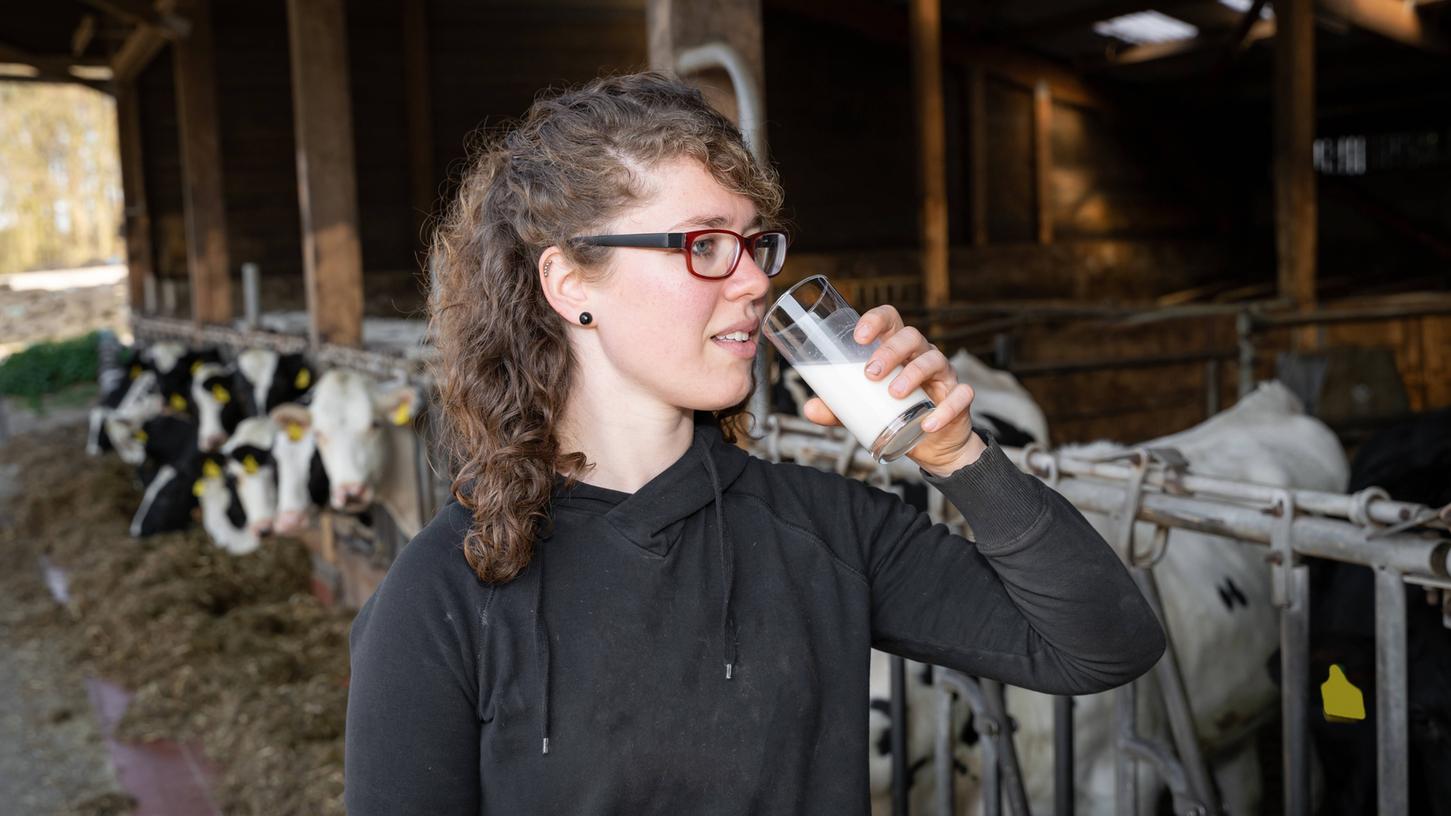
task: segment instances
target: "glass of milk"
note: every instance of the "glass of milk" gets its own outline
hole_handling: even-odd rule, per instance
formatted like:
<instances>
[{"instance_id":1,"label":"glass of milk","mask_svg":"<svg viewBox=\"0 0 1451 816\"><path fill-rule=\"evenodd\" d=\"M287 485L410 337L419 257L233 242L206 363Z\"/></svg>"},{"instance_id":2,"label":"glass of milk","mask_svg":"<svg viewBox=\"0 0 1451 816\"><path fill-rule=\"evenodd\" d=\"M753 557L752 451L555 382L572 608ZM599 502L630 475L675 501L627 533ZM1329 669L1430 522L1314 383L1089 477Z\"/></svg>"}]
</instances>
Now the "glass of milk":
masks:
<instances>
[{"instance_id":1,"label":"glass of milk","mask_svg":"<svg viewBox=\"0 0 1451 816\"><path fill-rule=\"evenodd\" d=\"M762 327L767 338L878 463L894 461L916 445L923 435L921 420L935 406L919 386L900 399L891 395L888 388L901 366L879 380L868 379L864 369L880 340L861 346L852 337L860 316L822 275L804 279L786 291L766 313Z\"/></svg>"}]
</instances>

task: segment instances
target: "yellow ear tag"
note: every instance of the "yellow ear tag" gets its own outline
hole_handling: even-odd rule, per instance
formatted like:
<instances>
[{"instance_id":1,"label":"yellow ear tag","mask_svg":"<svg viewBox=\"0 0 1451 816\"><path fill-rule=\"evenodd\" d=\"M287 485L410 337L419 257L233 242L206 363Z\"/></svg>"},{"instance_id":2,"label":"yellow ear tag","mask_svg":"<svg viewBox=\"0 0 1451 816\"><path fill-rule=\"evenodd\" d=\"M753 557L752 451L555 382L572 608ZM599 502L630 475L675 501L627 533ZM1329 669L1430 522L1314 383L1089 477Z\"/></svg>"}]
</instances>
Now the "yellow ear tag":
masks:
<instances>
[{"instance_id":1,"label":"yellow ear tag","mask_svg":"<svg viewBox=\"0 0 1451 816\"><path fill-rule=\"evenodd\" d=\"M1362 692L1347 679L1340 665L1332 664L1329 671L1329 677L1321 686L1326 721L1337 722L1364 720L1366 716Z\"/></svg>"},{"instance_id":2,"label":"yellow ear tag","mask_svg":"<svg viewBox=\"0 0 1451 816\"><path fill-rule=\"evenodd\" d=\"M200 479L195 481L193 487L193 495L199 498L203 495L205 488L205 481Z\"/></svg>"},{"instance_id":3,"label":"yellow ear tag","mask_svg":"<svg viewBox=\"0 0 1451 816\"><path fill-rule=\"evenodd\" d=\"M203 478L217 478L222 475L220 466L212 460L208 459L203 462Z\"/></svg>"},{"instance_id":4,"label":"yellow ear tag","mask_svg":"<svg viewBox=\"0 0 1451 816\"><path fill-rule=\"evenodd\" d=\"M199 360L195 360L190 366L189 373L194 376L199 368L203 365L203 361Z\"/></svg>"},{"instance_id":5,"label":"yellow ear tag","mask_svg":"<svg viewBox=\"0 0 1451 816\"><path fill-rule=\"evenodd\" d=\"M396 426L401 426L406 424L410 421L412 405L410 401L404 401L395 409L391 415L392 423Z\"/></svg>"},{"instance_id":6,"label":"yellow ear tag","mask_svg":"<svg viewBox=\"0 0 1451 816\"><path fill-rule=\"evenodd\" d=\"M185 398L179 394L171 394L169 401L169 407L176 411L186 411L188 403Z\"/></svg>"},{"instance_id":7,"label":"yellow ear tag","mask_svg":"<svg viewBox=\"0 0 1451 816\"><path fill-rule=\"evenodd\" d=\"M142 371L142 367L138 364L133 364L130 369L130 379L136 379L141 375Z\"/></svg>"},{"instance_id":8,"label":"yellow ear tag","mask_svg":"<svg viewBox=\"0 0 1451 816\"><path fill-rule=\"evenodd\" d=\"M212 387L211 392L214 399L219 403L225 405L230 401L230 395L226 388L219 384Z\"/></svg>"},{"instance_id":9,"label":"yellow ear tag","mask_svg":"<svg viewBox=\"0 0 1451 816\"><path fill-rule=\"evenodd\" d=\"M133 435L134 439L139 442L144 444L149 438L147 433L142 429L137 429Z\"/></svg>"},{"instance_id":10,"label":"yellow ear tag","mask_svg":"<svg viewBox=\"0 0 1451 816\"><path fill-rule=\"evenodd\" d=\"M243 468L248 475L256 475L260 466L255 458L249 454L243 458Z\"/></svg>"},{"instance_id":11,"label":"yellow ear tag","mask_svg":"<svg viewBox=\"0 0 1451 816\"><path fill-rule=\"evenodd\" d=\"M287 424L286 431L288 438L294 442L298 442L302 439L304 432L302 424L294 422Z\"/></svg>"},{"instance_id":12,"label":"yellow ear tag","mask_svg":"<svg viewBox=\"0 0 1451 816\"><path fill-rule=\"evenodd\" d=\"M311 380L311 375L309 369L301 368L295 377L294 383L295 389L304 390L310 386Z\"/></svg>"}]
</instances>

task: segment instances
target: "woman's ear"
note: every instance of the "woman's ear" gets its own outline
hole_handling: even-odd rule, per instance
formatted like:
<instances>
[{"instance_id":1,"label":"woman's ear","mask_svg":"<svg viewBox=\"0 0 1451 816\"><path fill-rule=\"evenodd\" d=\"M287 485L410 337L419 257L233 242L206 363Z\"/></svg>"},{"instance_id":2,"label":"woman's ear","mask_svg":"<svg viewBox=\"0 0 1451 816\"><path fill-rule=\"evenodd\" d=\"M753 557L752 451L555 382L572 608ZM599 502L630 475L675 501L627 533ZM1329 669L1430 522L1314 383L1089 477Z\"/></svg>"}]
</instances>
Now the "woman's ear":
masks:
<instances>
[{"instance_id":1,"label":"woman's ear","mask_svg":"<svg viewBox=\"0 0 1451 816\"><path fill-rule=\"evenodd\" d=\"M537 272L545 296L555 311L569 323L577 325L579 315L589 310L589 294L588 287L579 269L569 261L557 246L550 246L541 255Z\"/></svg>"}]
</instances>

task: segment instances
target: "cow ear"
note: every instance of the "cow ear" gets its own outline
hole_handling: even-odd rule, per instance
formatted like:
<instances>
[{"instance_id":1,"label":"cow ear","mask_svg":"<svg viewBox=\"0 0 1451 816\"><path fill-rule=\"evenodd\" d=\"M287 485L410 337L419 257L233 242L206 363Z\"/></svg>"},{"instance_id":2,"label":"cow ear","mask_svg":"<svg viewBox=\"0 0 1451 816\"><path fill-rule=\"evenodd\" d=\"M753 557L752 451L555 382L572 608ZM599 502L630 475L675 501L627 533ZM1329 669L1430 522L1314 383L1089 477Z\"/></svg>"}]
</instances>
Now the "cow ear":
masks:
<instances>
[{"instance_id":1,"label":"cow ear","mask_svg":"<svg viewBox=\"0 0 1451 816\"><path fill-rule=\"evenodd\" d=\"M409 425L413 420L422 401L421 395L415 387L407 385L381 387L374 394L374 405L379 415L387 422L395 426Z\"/></svg>"},{"instance_id":2,"label":"cow ear","mask_svg":"<svg viewBox=\"0 0 1451 816\"><path fill-rule=\"evenodd\" d=\"M282 403L273 408L269 413L269 417L278 428L287 434L292 441L300 441L303 435L311 426L311 417L309 409L305 406L295 403Z\"/></svg>"}]
</instances>

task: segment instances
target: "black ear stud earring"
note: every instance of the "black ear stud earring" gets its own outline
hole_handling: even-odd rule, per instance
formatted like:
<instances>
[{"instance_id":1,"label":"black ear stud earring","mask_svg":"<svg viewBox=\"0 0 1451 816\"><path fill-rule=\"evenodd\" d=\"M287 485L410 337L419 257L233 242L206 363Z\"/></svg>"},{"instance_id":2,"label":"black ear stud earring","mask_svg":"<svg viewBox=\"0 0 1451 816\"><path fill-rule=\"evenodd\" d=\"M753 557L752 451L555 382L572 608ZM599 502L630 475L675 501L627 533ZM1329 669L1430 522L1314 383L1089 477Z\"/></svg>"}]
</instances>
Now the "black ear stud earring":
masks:
<instances>
[{"instance_id":1,"label":"black ear stud earring","mask_svg":"<svg viewBox=\"0 0 1451 816\"><path fill-rule=\"evenodd\" d=\"M589 325L594 321L592 316L588 311L580 313L579 322L583 325Z\"/></svg>"}]
</instances>

